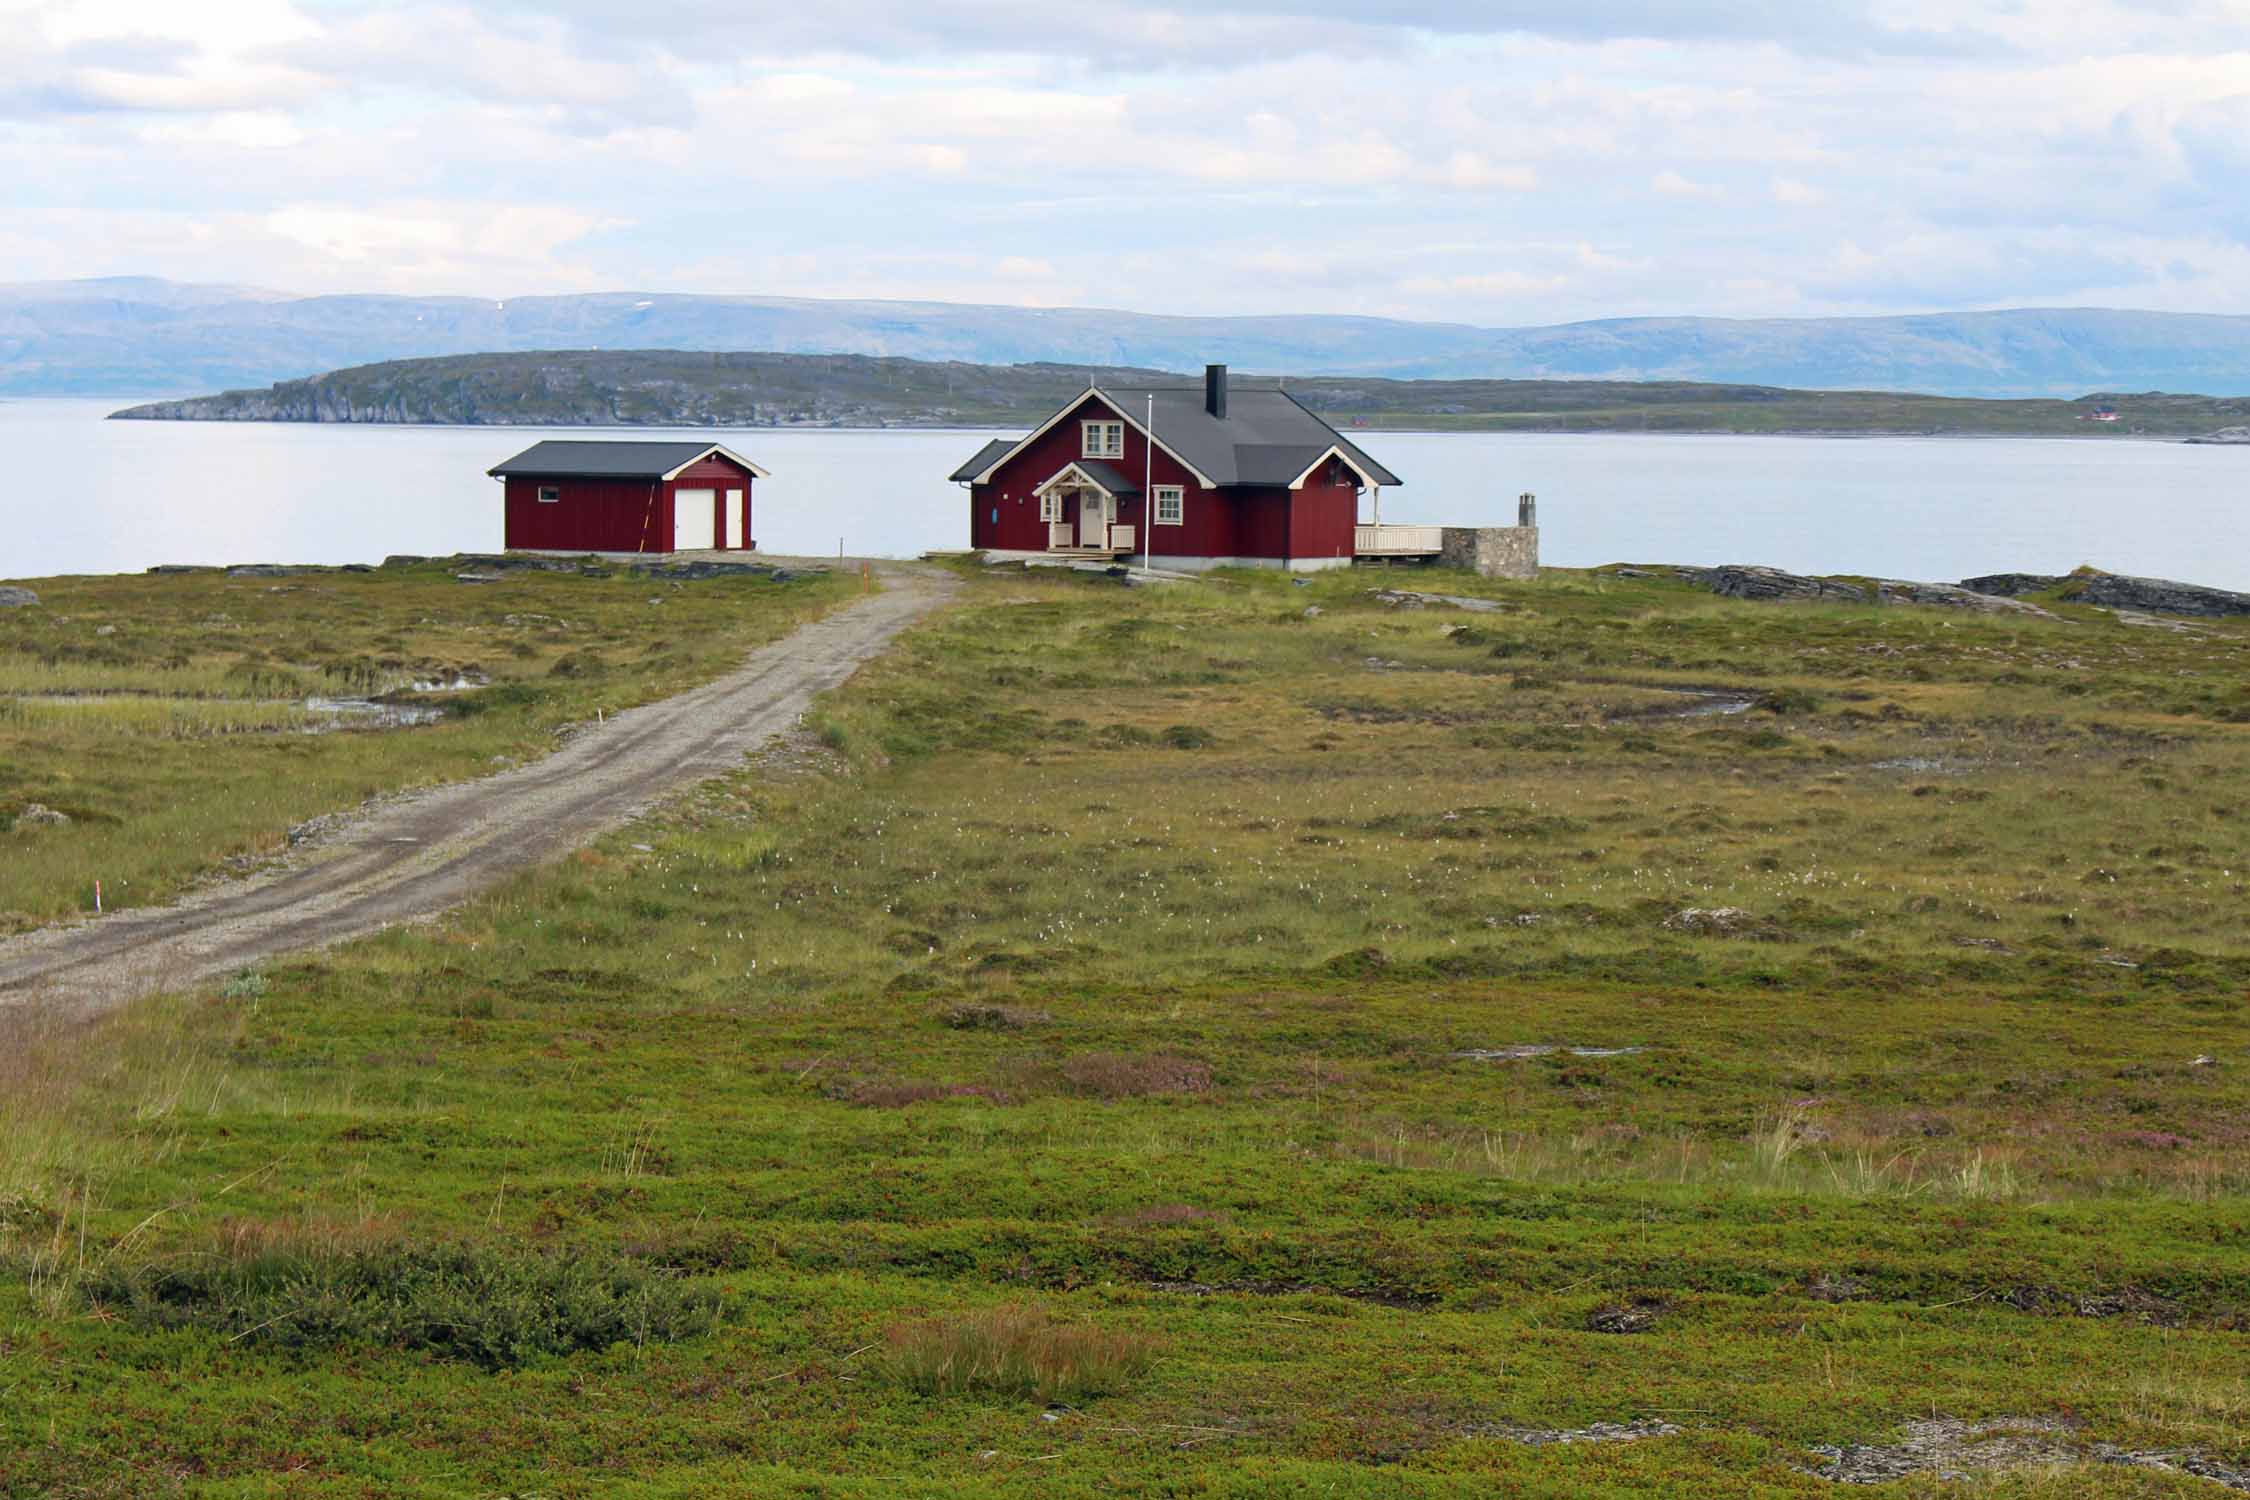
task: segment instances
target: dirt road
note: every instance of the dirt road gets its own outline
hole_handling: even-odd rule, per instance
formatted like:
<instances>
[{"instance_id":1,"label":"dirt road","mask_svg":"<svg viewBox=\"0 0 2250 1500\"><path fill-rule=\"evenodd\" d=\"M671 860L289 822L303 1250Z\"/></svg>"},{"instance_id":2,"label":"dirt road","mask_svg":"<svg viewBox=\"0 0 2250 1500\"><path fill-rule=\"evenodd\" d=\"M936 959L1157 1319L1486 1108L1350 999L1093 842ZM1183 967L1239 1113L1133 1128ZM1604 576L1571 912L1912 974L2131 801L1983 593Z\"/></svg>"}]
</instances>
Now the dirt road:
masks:
<instances>
[{"instance_id":1,"label":"dirt road","mask_svg":"<svg viewBox=\"0 0 2250 1500\"><path fill-rule=\"evenodd\" d=\"M730 770L775 734L794 727L815 695L838 684L949 593L952 581L935 569L888 565L883 571L884 589L756 651L733 673L698 689L635 709L579 734L544 760L480 780L438 788L383 806L274 876L210 888L174 906L129 912L0 943L0 1014L32 1008L53 1021L90 1018L151 990L176 988L243 968L271 955L341 941L397 922L435 914L640 812L670 792Z\"/></svg>"}]
</instances>

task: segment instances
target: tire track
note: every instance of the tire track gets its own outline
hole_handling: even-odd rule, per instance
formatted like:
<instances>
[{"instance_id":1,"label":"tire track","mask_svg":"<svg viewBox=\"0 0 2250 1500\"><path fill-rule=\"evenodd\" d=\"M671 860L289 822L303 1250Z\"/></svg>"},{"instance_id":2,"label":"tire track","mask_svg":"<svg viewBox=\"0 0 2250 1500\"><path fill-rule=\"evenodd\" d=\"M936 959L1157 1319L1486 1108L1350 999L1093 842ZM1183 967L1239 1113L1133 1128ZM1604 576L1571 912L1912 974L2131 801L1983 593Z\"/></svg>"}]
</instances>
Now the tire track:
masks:
<instances>
[{"instance_id":1,"label":"tire track","mask_svg":"<svg viewBox=\"0 0 2250 1500\"><path fill-rule=\"evenodd\" d=\"M443 911L630 818L671 792L739 766L743 756L792 726L817 694L840 684L906 627L946 600L954 583L937 569L885 567L883 592L845 607L757 650L732 674L682 694L621 713L539 761L475 781L434 788L379 808L277 874L214 886L167 907L136 910L0 942L0 1015L29 1013L62 1021L89 1019L152 990L184 987L280 953L322 946Z\"/></svg>"}]
</instances>

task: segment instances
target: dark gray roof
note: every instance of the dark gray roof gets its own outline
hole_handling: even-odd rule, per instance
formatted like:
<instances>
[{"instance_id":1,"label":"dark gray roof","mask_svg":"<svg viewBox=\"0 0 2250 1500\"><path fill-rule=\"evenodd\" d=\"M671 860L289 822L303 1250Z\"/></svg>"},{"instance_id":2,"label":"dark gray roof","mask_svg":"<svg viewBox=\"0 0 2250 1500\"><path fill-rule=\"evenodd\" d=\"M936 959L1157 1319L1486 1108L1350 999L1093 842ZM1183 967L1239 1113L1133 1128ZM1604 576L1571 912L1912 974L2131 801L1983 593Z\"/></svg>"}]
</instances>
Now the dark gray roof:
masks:
<instances>
[{"instance_id":1,"label":"dark gray roof","mask_svg":"<svg viewBox=\"0 0 2250 1500\"><path fill-rule=\"evenodd\" d=\"M1388 487L1404 483L1286 392L1235 388L1229 391L1225 421L1211 417L1205 407L1202 387L1186 388L1102 388L1137 421L1147 421L1149 396L1155 397L1155 434L1160 441L1217 484L1274 485L1291 483L1333 445L1351 457L1375 483Z\"/></svg>"},{"instance_id":2,"label":"dark gray roof","mask_svg":"<svg viewBox=\"0 0 2250 1500\"><path fill-rule=\"evenodd\" d=\"M561 477L658 478L690 462L714 448L711 442L669 441L550 440L541 442L488 471L492 475L532 475Z\"/></svg>"},{"instance_id":3,"label":"dark gray roof","mask_svg":"<svg viewBox=\"0 0 2250 1500\"><path fill-rule=\"evenodd\" d=\"M974 457L949 476L951 482L971 482L1000 457L1015 446L1017 439L992 439Z\"/></svg>"},{"instance_id":4,"label":"dark gray roof","mask_svg":"<svg viewBox=\"0 0 2250 1500\"><path fill-rule=\"evenodd\" d=\"M1079 459L1071 464L1114 497L1133 497L1141 494L1141 485L1110 464L1101 460Z\"/></svg>"}]
</instances>

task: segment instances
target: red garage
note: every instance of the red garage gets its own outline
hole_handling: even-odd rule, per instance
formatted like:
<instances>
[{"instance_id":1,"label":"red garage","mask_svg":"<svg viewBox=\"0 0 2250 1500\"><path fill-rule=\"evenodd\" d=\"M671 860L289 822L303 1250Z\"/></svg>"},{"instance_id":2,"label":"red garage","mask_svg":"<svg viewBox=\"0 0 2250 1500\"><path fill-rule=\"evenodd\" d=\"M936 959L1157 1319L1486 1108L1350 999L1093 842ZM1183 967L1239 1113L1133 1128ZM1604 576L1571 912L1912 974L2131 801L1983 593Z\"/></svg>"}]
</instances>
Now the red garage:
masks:
<instances>
[{"instance_id":1,"label":"red garage","mask_svg":"<svg viewBox=\"0 0 2250 1500\"><path fill-rule=\"evenodd\" d=\"M722 446L698 442L545 440L487 472L504 482L506 548L513 550L648 552L755 549L751 497L753 482L768 473Z\"/></svg>"}]
</instances>

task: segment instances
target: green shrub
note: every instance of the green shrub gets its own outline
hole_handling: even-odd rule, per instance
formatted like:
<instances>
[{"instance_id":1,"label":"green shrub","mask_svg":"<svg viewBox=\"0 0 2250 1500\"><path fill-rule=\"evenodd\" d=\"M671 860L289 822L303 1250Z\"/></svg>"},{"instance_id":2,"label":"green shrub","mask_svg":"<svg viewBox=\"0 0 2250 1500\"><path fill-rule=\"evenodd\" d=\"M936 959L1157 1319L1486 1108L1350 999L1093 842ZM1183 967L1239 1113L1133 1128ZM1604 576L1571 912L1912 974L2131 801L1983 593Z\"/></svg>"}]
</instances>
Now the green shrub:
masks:
<instances>
[{"instance_id":1,"label":"green shrub","mask_svg":"<svg viewBox=\"0 0 2250 1500\"><path fill-rule=\"evenodd\" d=\"M88 1307L146 1329L203 1329L234 1341L313 1351L356 1345L421 1351L495 1370L518 1367L543 1357L700 1336L716 1325L720 1295L624 1260L579 1253L549 1254L458 1246L365 1249L339 1253L285 1249L153 1264L105 1266L84 1276L79 1293Z\"/></svg>"}]
</instances>

